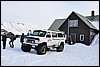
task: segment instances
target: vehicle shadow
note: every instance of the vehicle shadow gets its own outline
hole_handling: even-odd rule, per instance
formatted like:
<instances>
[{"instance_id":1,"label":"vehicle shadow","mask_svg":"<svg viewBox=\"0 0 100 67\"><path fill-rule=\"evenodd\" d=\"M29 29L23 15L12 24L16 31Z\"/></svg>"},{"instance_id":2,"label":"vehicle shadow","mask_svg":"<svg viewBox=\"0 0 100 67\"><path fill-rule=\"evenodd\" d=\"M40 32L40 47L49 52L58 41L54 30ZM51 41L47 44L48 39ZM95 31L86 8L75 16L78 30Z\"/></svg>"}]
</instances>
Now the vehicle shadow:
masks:
<instances>
[{"instance_id":1,"label":"vehicle shadow","mask_svg":"<svg viewBox=\"0 0 100 67\"><path fill-rule=\"evenodd\" d=\"M54 48L47 51L48 52L56 52L56 49Z\"/></svg>"},{"instance_id":2,"label":"vehicle shadow","mask_svg":"<svg viewBox=\"0 0 100 67\"><path fill-rule=\"evenodd\" d=\"M32 50L28 53L37 54L37 53L34 49L30 49Z\"/></svg>"}]
</instances>

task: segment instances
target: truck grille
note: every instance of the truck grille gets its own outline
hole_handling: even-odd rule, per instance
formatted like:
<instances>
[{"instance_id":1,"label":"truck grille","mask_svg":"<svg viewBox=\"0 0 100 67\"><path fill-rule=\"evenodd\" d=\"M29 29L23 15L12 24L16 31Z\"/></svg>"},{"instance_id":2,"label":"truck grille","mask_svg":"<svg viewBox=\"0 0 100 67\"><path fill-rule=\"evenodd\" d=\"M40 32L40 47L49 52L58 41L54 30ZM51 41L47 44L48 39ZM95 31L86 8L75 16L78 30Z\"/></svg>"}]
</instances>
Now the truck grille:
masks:
<instances>
[{"instance_id":1,"label":"truck grille","mask_svg":"<svg viewBox=\"0 0 100 67\"><path fill-rule=\"evenodd\" d=\"M27 40L27 43L33 43L34 45L35 41L36 40Z\"/></svg>"}]
</instances>

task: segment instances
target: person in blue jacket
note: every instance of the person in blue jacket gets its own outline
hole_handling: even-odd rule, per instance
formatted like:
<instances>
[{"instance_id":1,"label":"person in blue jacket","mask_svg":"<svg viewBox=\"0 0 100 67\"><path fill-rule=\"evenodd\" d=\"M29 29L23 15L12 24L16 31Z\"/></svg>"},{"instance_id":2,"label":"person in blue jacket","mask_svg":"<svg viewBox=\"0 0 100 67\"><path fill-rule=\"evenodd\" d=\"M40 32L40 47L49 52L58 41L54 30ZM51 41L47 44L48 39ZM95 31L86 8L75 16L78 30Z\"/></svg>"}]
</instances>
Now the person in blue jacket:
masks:
<instances>
[{"instance_id":1,"label":"person in blue jacket","mask_svg":"<svg viewBox=\"0 0 100 67\"><path fill-rule=\"evenodd\" d=\"M20 38L20 41L23 45L24 39L24 34L23 32Z\"/></svg>"}]
</instances>

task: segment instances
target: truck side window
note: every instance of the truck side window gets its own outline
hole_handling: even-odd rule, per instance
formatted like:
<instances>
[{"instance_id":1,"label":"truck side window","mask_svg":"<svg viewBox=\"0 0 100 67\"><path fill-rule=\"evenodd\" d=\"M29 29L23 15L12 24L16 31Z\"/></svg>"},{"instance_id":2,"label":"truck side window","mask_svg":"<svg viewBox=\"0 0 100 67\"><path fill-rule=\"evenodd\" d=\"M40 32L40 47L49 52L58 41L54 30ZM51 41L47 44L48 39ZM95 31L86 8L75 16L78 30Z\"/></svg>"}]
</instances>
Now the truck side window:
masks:
<instances>
[{"instance_id":1,"label":"truck side window","mask_svg":"<svg viewBox=\"0 0 100 67\"><path fill-rule=\"evenodd\" d=\"M62 33L58 33L58 37L63 37Z\"/></svg>"},{"instance_id":2,"label":"truck side window","mask_svg":"<svg viewBox=\"0 0 100 67\"><path fill-rule=\"evenodd\" d=\"M49 33L47 33L46 38L50 38L51 36L51 34Z\"/></svg>"},{"instance_id":3,"label":"truck side window","mask_svg":"<svg viewBox=\"0 0 100 67\"><path fill-rule=\"evenodd\" d=\"M52 36L50 35L46 35L46 38L50 38Z\"/></svg>"},{"instance_id":4,"label":"truck side window","mask_svg":"<svg viewBox=\"0 0 100 67\"><path fill-rule=\"evenodd\" d=\"M57 33L52 33L52 37L57 37Z\"/></svg>"}]
</instances>

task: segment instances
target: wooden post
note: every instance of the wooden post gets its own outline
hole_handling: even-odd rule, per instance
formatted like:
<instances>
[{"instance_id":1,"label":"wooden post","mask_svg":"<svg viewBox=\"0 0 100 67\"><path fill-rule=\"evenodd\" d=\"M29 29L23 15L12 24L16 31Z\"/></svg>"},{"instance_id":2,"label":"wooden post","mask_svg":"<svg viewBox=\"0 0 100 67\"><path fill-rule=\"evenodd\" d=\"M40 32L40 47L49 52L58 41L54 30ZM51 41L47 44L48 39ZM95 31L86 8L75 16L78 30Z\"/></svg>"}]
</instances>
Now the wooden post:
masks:
<instances>
[{"instance_id":1,"label":"wooden post","mask_svg":"<svg viewBox=\"0 0 100 67\"><path fill-rule=\"evenodd\" d=\"M67 42L69 43L69 18L68 21L68 34L67 39L68 41Z\"/></svg>"}]
</instances>

